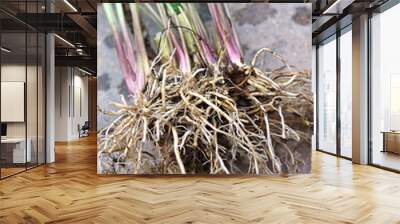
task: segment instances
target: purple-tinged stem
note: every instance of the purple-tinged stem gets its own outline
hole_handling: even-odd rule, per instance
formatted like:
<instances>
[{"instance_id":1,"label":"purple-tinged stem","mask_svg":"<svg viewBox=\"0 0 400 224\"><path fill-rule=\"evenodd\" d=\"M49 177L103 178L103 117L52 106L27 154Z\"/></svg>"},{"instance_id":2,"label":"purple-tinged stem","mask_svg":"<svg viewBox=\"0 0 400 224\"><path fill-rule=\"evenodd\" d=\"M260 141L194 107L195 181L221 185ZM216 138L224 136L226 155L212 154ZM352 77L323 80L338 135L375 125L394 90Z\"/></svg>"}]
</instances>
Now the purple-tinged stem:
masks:
<instances>
[{"instance_id":1,"label":"purple-tinged stem","mask_svg":"<svg viewBox=\"0 0 400 224\"><path fill-rule=\"evenodd\" d=\"M228 59L233 63L237 65L242 65L242 60L239 43L238 39L234 31L234 29L227 16L221 4L215 3L209 3L208 5L213 20L216 27L219 38L223 42L222 46L226 48L228 55Z\"/></svg>"}]
</instances>

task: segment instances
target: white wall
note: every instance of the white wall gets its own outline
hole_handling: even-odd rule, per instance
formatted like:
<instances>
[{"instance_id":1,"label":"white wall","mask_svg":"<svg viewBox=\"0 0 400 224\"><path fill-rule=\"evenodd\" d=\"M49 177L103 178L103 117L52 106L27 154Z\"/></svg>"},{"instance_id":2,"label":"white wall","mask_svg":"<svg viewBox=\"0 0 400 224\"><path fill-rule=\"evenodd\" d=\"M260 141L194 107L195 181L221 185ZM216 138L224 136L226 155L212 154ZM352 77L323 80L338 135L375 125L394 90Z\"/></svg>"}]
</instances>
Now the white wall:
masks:
<instances>
[{"instance_id":1,"label":"white wall","mask_svg":"<svg viewBox=\"0 0 400 224\"><path fill-rule=\"evenodd\" d=\"M68 96L70 80L69 72L69 68L65 67L56 67L55 70L55 141L68 141L68 129L69 105L68 100L69 102L69 96Z\"/></svg>"},{"instance_id":2,"label":"white wall","mask_svg":"<svg viewBox=\"0 0 400 224\"><path fill-rule=\"evenodd\" d=\"M27 119L21 122L6 122L7 126L7 137L12 138L23 138L27 136L31 143L30 147L32 151L32 161L35 162L37 157L40 163L44 163L44 159L45 141L44 137L45 133L44 127L45 123L44 110L44 78L41 67L15 63L13 64L3 64L1 67L1 82L24 82L26 85L26 104L22 108L22 113L26 113ZM10 113L13 108L2 107L1 110ZM7 96L2 95L2 98ZM24 95L24 92L20 93ZM39 156L36 156L38 152Z\"/></svg>"},{"instance_id":3,"label":"white wall","mask_svg":"<svg viewBox=\"0 0 400 224\"><path fill-rule=\"evenodd\" d=\"M73 87L74 85L74 90L72 98L74 99L72 111L71 130L71 134L72 138L79 138L78 125L83 125L85 121L88 121L88 79L86 76L82 76L82 73L79 72L78 75L76 74L77 70L75 70L74 80Z\"/></svg>"},{"instance_id":4,"label":"white wall","mask_svg":"<svg viewBox=\"0 0 400 224\"><path fill-rule=\"evenodd\" d=\"M57 141L69 141L79 138L78 125L83 125L88 119L88 78L81 72L75 68L69 67L56 67L56 80L55 87L56 85L55 98L55 124L56 128L55 139Z\"/></svg>"},{"instance_id":5,"label":"white wall","mask_svg":"<svg viewBox=\"0 0 400 224\"><path fill-rule=\"evenodd\" d=\"M25 82L26 69L25 65L11 64L7 65L2 65L1 68L1 81L12 81ZM23 122L10 122L12 123L7 123L7 136L10 137L25 137L25 123ZM1 108L1 110L5 110L8 108Z\"/></svg>"},{"instance_id":6,"label":"white wall","mask_svg":"<svg viewBox=\"0 0 400 224\"><path fill-rule=\"evenodd\" d=\"M36 86L36 80L32 80L31 76L36 76L36 67L32 66L28 66L16 64L6 64L1 66L1 81L8 82L26 82L25 77L26 79L26 70L28 73L28 81L29 87ZM36 112L37 103L36 94L36 88L27 88L27 106L32 108L27 109L28 130L28 138L30 133L29 129L32 128L36 130L36 123L37 117L36 113L32 113L32 111ZM25 122L7 122L7 133L8 137L25 137ZM7 108L1 108L1 110L7 110ZM35 135L36 137L36 131Z\"/></svg>"}]
</instances>

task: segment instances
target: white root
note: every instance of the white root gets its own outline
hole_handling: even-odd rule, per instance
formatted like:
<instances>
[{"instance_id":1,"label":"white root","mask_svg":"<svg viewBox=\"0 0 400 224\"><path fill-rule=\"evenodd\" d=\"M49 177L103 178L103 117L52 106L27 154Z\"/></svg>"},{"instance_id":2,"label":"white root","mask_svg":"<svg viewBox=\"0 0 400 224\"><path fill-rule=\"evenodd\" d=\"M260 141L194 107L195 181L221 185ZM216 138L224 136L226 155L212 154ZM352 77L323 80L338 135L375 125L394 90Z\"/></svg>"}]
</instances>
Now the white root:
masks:
<instances>
[{"instance_id":1,"label":"white root","mask_svg":"<svg viewBox=\"0 0 400 224\"><path fill-rule=\"evenodd\" d=\"M213 68L194 68L190 74L182 74L172 62L174 51L167 62L163 62L159 53L151 65L150 73L146 78L146 85L133 104L128 104L123 98L121 103L112 103L119 111L104 113L116 117L114 121L99 134L99 153L121 152L120 162L134 161L135 174L153 172L162 174L178 172L182 174L204 172L215 174L219 173L232 174L246 172L253 174L281 174L283 161L278 157L285 152L294 168L299 162L286 141L309 141L307 134L291 124L294 117L304 112L303 107L312 111L312 98L309 92L301 92L308 79L307 73L296 71L286 63L286 70L273 71L266 73L255 67L257 61L261 53L271 53L274 58L285 63L282 58L268 49L261 49L254 57L251 65L240 65L234 75L244 76L235 83L223 69L224 61L221 57ZM143 152L145 142L152 142L155 150ZM313 124L302 116L303 124ZM237 161L245 161L247 167L243 167ZM287 114L293 117L287 119Z\"/></svg>"},{"instance_id":2,"label":"white root","mask_svg":"<svg viewBox=\"0 0 400 224\"><path fill-rule=\"evenodd\" d=\"M171 127L171 130L173 134L174 144L173 144L175 156L176 156L176 160L178 164L181 171L181 174L186 174L185 168L182 161L179 150L179 144L178 135L175 127Z\"/></svg>"}]
</instances>

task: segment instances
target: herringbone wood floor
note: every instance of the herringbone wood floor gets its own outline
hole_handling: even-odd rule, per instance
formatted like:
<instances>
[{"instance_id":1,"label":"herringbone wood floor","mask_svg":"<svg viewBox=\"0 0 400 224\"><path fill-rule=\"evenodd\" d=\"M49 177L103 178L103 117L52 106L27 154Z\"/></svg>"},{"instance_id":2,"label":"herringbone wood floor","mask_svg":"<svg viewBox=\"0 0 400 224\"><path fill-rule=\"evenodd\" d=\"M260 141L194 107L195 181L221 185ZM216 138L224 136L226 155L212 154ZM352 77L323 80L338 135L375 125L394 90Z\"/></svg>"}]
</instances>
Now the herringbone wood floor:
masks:
<instances>
[{"instance_id":1,"label":"herringbone wood floor","mask_svg":"<svg viewBox=\"0 0 400 224\"><path fill-rule=\"evenodd\" d=\"M57 163L43 166L4 180L0 182L0 223L179 223L374 223L400 223L400 175L381 170L373 167L353 165L348 161L317 152L313 154L313 174L288 177L160 177L100 176L96 175L96 141L94 137L67 144L57 144Z\"/></svg>"}]
</instances>

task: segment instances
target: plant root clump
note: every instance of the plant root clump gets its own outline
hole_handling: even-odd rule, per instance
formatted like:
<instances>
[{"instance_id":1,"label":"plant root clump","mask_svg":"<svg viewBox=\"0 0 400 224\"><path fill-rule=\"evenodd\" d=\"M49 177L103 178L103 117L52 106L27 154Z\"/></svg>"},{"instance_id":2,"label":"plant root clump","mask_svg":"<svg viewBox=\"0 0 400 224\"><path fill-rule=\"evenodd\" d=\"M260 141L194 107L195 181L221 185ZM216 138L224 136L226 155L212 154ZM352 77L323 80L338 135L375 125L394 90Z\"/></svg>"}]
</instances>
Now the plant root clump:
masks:
<instances>
[{"instance_id":1,"label":"plant root clump","mask_svg":"<svg viewBox=\"0 0 400 224\"><path fill-rule=\"evenodd\" d=\"M160 57L156 57L151 66L151 73L146 78L145 86L132 104L122 103L113 103L118 110L108 114L116 116L115 120L99 133L99 153L110 153L120 152L116 162L133 164L132 173L138 174L270 174L295 173L298 164L293 145L301 141L311 142L307 130L312 129L312 99L309 92L309 72L295 70L273 52L265 48L258 51L250 65L224 66L221 60L212 68L198 68L189 74L183 74L172 62L160 63ZM268 72L262 71L256 67L257 57L263 53L270 53L275 59L283 62L284 67Z\"/></svg>"}]
</instances>

